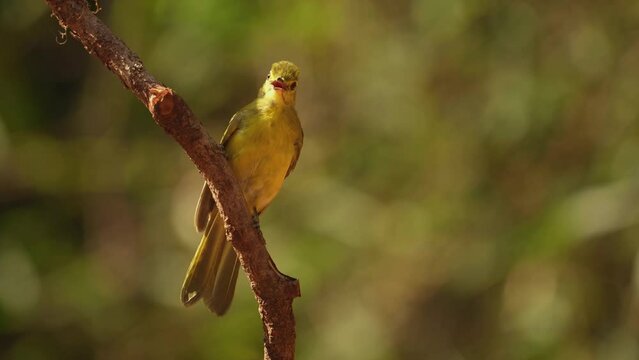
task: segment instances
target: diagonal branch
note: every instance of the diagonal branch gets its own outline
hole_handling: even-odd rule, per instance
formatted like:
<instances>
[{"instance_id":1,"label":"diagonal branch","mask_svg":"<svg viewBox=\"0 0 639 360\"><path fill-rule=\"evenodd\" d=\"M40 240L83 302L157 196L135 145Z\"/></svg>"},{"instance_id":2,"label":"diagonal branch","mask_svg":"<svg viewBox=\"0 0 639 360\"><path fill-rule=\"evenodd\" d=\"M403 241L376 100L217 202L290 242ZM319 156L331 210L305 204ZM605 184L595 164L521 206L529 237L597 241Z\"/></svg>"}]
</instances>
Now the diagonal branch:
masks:
<instances>
[{"instance_id":1,"label":"diagonal branch","mask_svg":"<svg viewBox=\"0 0 639 360\"><path fill-rule=\"evenodd\" d=\"M85 0L45 0L62 27L69 30L72 36L81 42L85 49L96 57L147 107L156 123L178 142L204 177L212 192L225 223L227 239L232 242L255 295L264 327L264 358L269 360L294 359L295 325L292 308L292 300L300 295L299 284L296 279L283 276L273 267L261 232L253 226L253 222L245 205L243 195L226 160L223 148L214 142L182 98L171 89L161 84L146 71L139 57L128 48L89 8Z\"/></svg>"}]
</instances>

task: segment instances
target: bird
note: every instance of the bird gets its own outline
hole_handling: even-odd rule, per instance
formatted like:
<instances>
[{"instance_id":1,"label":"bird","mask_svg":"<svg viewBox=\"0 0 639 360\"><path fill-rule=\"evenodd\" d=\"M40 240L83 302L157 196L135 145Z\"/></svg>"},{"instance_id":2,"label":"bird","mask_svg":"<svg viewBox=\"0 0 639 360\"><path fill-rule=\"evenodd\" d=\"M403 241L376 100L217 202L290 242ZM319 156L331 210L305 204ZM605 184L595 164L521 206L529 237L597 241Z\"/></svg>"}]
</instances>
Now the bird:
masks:
<instances>
[{"instance_id":1,"label":"bird","mask_svg":"<svg viewBox=\"0 0 639 360\"><path fill-rule=\"evenodd\" d=\"M243 192L247 208L257 222L260 215L270 204L280 190L285 180L295 168L300 155L304 137L302 127L295 108L296 94L300 72L299 68L291 62L283 60L272 64L265 81L258 91L257 98L233 115L220 141L226 153L226 158ZM230 242L226 240L223 221L218 213L215 201L206 183L204 183L195 212L195 226L198 232L204 233L187 271L181 292L181 301L186 307L194 304L201 299L209 310L219 316L224 315L230 307L234 294L240 265L236 254Z\"/></svg>"}]
</instances>

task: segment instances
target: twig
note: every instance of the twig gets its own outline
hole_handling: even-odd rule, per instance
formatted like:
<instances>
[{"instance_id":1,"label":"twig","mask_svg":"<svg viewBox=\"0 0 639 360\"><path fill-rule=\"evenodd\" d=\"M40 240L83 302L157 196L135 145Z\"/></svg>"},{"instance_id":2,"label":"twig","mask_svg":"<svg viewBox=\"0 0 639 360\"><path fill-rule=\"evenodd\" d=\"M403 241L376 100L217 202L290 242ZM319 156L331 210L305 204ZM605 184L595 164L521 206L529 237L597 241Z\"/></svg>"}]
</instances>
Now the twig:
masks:
<instances>
[{"instance_id":1,"label":"twig","mask_svg":"<svg viewBox=\"0 0 639 360\"><path fill-rule=\"evenodd\" d=\"M261 233L254 225L245 204L241 191L225 158L224 149L213 141L182 98L171 89L161 84L146 71L140 58L134 53L89 9L86 0L45 0L62 27L81 43L88 52L94 55L147 107L156 123L178 142L204 177L212 192L221 215L225 222L227 239L231 242L237 253L257 301L264 328L264 360L285 360L294 358L295 342L295 323L292 308L292 300L300 295L298 280L282 275L273 267Z\"/></svg>"}]
</instances>

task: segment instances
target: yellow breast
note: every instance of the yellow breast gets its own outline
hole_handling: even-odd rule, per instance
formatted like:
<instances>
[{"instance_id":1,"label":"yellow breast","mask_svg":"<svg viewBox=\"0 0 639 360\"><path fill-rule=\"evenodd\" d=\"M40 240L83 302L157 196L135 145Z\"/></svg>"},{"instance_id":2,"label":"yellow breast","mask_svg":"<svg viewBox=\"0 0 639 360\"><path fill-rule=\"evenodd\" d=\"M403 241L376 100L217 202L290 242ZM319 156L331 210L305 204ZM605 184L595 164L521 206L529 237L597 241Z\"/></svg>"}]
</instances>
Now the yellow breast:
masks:
<instances>
[{"instance_id":1,"label":"yellow breast","mask_svg":"<svg viewBox=\"0 0 639 360\"><path fill-rule=\"evenodd\" d=\"M227 154L232 168L243 189L248 205L260 212L271 202L280 189L295 153L296 130L293 122L288 118L287 114L274 112L266 113L262 112L253 118L243 122L226 145Z\"/></svg>"}]
</instances>

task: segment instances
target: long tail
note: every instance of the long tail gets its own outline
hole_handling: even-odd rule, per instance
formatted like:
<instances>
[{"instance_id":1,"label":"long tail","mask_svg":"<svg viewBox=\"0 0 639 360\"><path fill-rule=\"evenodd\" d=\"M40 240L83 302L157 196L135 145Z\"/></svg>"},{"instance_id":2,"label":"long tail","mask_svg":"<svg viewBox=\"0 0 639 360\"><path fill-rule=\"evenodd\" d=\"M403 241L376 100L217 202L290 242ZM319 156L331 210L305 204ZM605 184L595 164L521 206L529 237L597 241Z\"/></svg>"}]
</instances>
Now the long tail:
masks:
<instances>
[{"instance_id":1,"label":"long tail","mask_svg":"<svg viewBox=\"0 0 639 360\"><path fill-rule=\"evenodd\" d=\"M201 213L206 211L206 223L201 241L188 269L181 293L181 300L185 306L192 305L202 298L209 309L221 317L228 309L233 297L239 269L239 262L236 254L230 243L226 240L223 222L218 215L213 202L212 207L206 206L200 206L204 203L209 204L209 200L202 198L211 194L203 190L196 214L196 223L203 225L205 216Z\"/></svg>"},{"instance_id":2,"label":"long tail","mask_svg":"<svg viewBox=\"0 0 639 360\"><path fill-rule=\"evenodd\" d=\"M222 257L218 267L212 293L208 292L204 294L204 302L209 309L220 316L226 313L229 308L233 298L237 281L240 263L234 250L228 241L224 241L224 245L222 251Z\"/></svg>"}]
</instances>

